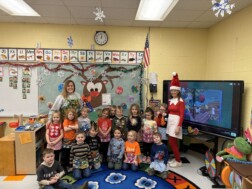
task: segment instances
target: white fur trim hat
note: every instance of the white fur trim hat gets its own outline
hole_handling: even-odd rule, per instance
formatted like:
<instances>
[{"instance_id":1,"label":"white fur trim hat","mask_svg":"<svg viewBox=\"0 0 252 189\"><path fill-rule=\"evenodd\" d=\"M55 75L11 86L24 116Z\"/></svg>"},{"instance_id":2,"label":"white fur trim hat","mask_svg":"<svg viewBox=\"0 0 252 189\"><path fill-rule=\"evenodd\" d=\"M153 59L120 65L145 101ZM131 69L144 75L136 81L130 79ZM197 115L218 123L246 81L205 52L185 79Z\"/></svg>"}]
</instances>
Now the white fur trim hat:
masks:
<instances>
[{"instance_id":1,"label":"white fur trim hat","mask_svg":"<svg viewBox=\"0 0 252 189\"><path fill-rule=\"evenodd\" d=\"M174 72L172 73L173 77L170 84L170 90L179 90L180 92L180 88L181 89L179 80L178 75L176 72Z\"/></svg>"}]
</instances>

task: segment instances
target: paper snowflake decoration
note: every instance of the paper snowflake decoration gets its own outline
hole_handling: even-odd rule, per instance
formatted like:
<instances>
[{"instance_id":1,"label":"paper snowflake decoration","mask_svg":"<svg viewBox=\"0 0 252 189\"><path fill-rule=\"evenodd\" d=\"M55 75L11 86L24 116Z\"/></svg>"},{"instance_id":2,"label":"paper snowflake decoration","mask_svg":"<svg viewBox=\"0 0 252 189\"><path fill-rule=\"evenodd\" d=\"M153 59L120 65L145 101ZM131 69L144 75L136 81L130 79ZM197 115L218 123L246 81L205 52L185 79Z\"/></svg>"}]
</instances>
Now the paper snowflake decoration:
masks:
<instances>
[{"instance_id":1,"label":"paper snowflake decoration","mask_svg":"<svg viewBox=\"0 0 252 189\"><path fill-rule=\"evenodd\" d=\"M39 87L43 87L41 86L45 85L44 78L43 77L39 77L36 81L36 82Z\"/></svg>"},{"instance_id":2,"label":"paper snowflake decoration","mask_svg":"<svg viewBox=\"0 0 252 189\"><path fill-rule=\"evenodd\" d=\"M125 74L123 73L125 72L119 72L120 79L121 78L123 78Z\"/></svg>"},{"instance_id":3,"label":"paper snowflake decoration","mask_svg":"<svg viewBox=\"0 0 252 189\"><path fill-rule=\"evenodd\" d=\"M227 14L231 14L233 12L231 11L235 6L235 4L229 4L229 1L231 0L220 0L220 2L215 1L217 0L212 0L212 5L213 3L212 9L215 13L216 10L215 16L218 17L219 15L220 14L223 18L226 11Z\"/></svg>"},{"instance_id":4,"label":"paper snowflake decoration","mask_svg":"<svg viewBox=\"0 0 252 189\"><path fill-rule=\"evenodd\" d=\"M98 12L93 12L96 16L95 21L100 20L100 22L103 22L103 18L105 18L106 17L101 9L102 8L96 8L96 11Z\"/></svg>"},{"instance_id":5,"label":"paper snowflake decoration","mask_svg":"<svg viewBox=\"0 0 252 189\"><path fill-rule=\"evenodd\" d=\"M58 73L58 77L62 78L66 75L65 74L63 71L59 71Z\"/></svg>"},{"instance_id":6,"label":"paper snowflake decoration","mask_svg":"<svg viewBox=\"0 0 252 189\"><path fill-rule=\"evenodd\" d=\"M49 70L45 69L44 68L43 73L46 77L47 76L51 75L51 72Z\"/></svg>"},{"instance_id":7,"label":"paper snowflake decoration","mask_svg":"<svg viewBox=\"0 0 252 189\"><path fill-rule=\"evenodd\" d=\"M68 46L71 48L73 45L73 40L71 36L71 34L67 39Z\"/></svg>"},{"instance_id":8,"label":"paper snowflake decoration","mask_svg":"<svg viewBox=\"0 0 252 189\"><path fill-rule=\"evenodd\" d=\"M104 69L101 73L102 77L106 77L107 75L107 73Z\"/></svg>"},{"instance_id":9,"label":"paper snowflake decoration","mask_svg":"<svg viewBox=\"0 0 252 189\"><path fill-rule=\"evenodd\" d=\"M144 85L147 84L148 79L144 78L138 77L139 81L139 83Z\"/></svg>"},{"instance_id":10,"label":"paper snowflake decoration","mask_svg":"<svg viewBox=\"0 0 252 189\"><path fill-rule=\"evenodd\" d=\"M131 72L130 74L131 78L135 78L136 77L136 73L135 72Z\"/></svg>"},{"instance_id":11,"label":"paper snowflake decoration","mask_svg":"<svg viewBox=\"0 0 252 189\"><path fill-rule=\"evenodd\" d=\"M73 74L76 78L79 74L79 72L78 71L74 71Z\"/></svg>"}]
</instances>

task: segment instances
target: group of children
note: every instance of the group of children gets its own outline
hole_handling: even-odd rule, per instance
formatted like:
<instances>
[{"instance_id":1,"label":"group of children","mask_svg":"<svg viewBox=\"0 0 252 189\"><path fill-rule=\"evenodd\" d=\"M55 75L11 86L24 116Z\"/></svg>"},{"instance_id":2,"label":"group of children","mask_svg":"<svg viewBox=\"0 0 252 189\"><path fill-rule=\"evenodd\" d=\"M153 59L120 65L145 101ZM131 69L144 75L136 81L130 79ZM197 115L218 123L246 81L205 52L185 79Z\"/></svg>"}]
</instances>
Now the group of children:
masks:
<instances>
[{"instance_id":1,"label":"group of children","mask_svg":"<svg viewBox=\"0 0 252 189\"><path fill-rule=\"evenodd\" d=\"M91 169L99 169L102 162L107 162L108 168L118 170L122 169L126 170L130 168L130 170L137 171L140 163L150 163L148 174L153 176L156 171L161 173L162 178L167 178L167 168L168 156L167 141L161 127L165 128L167 123L166 115L164 110L168 106L164 104L159 108L164 109L154 119L154 111L149 107L146 108L143 119L140 113L140 108L138 104L132 104L130 108L129 117L124 116L122 107L118 106L113 106L103 109L101 115L96 122L90 121L88 114L89 109L85 107L81 110L81 115L79 118L75 109L68 109L65 119L61 120L60 112L55 110L52 114L51 119L46 125L46 132L47 148L43 155L44 162L41 164L37 171L39 183L46 187L54 183L50 181L51 177L55 177L56 173L59 178L70 170L73 170L73 177L77 180L91 176ZM55 155L55 163L61 159L61 163L62 169L58 163L56 164L57 168L45 178L41 175L45 175L44 168L45 164L49 170L52 165L47 163L47 158L52 162L53 150ZM141 157L141 152L139 142L143 142L143 152ZM52 149L51 151L47 149Z\"/></svg>"}]
</instances>

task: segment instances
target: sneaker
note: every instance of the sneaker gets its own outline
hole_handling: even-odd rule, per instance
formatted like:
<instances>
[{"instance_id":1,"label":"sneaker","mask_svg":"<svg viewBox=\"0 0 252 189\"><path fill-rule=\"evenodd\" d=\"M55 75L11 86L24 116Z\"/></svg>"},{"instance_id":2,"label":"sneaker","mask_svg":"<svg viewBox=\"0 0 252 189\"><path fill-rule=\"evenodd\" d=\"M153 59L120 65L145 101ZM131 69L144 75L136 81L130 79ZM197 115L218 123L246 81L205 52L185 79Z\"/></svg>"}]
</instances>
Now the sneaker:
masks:
<instances>
[{"instance_id":1,"label":"sneaker","mask_svg":"<svg viewBox=\"0 0 252 189\"><path fill-rule=\"evenodd\" d=\"M88 189L88 182L86 182L88 181L84 182L85 183L78 188L79 189Z\"/></svg>"},{"instance_id":2,"label":"sneaker","mask_svg":"<svg viewBox=\"0 0 252 189\"><path fill-rule=\"evenodd\" d=\"M182 166L182 162L178 162L176 161L171 164L169 166L173 168L180 167Z\"/></svg>"},{"instance_id":3,"label":"sneaker","mask_svg":"<svg viewBox=\"0 0 252 189\"><path fill-rule=\"evenodd\" d=\"M169 165L175 162L176 161L175 158L173 158L169 160L168 163Z\"/></svg>"},{"instance_id":4,"label":"sneaker","mask_svg":"<svg viewBox=\"0 0 252 189\"><path fill-rule=\"evenodd\" d=\"M153 176L155 174L155 170L152 168L150 168L147 172L149 176Z\"/></svg>"},{"instance_id":5,"label":"sneaker","mask_svg":"<svg viewBox=\"0 0 252 189\"><path fill-rule=\"evenodd\" d=\"M161 178L166 179L168 175L167 171L165 171L160 174Z\"/></svg>"}]
</instances>

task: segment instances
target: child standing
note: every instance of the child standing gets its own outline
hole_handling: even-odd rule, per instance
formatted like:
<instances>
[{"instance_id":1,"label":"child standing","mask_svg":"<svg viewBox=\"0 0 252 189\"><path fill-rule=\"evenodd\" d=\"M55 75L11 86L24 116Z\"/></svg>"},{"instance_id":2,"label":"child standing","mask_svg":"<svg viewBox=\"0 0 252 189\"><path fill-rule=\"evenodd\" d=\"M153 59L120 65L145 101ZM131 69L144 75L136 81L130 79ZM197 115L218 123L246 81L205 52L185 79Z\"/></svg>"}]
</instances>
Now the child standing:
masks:
<instances>
[{"instance_id":1,"label":"child standing","mask_svg":"<svg viewBox=\"0 0 252 189\"><path fill-rule=\"evenodd\" d=\"M156 131L157 133L157 126L156 121L152 120L154 119L154 111L149 107L147 107L145 111L145 119L143 119L142 137L143 139L143 152L144 156L142 160L142 162L146 163L150 163L150 155L151 147L153 143L153 135Z\"/></svg>"},{"instance_id":2,"label":"child standing","mask_svg":"<svg viewBox=\"0 0 252 189\"><path fill-rule=\"evenodd\" d=\"M118 127L114 129L114 136L111 140L109 144L108 153L107 152L108 160L108 168L111 169L120 170L122 167L122 160L124 153L124 141L122 138L122 133L121 128Z\"/></svg>"},{"instance_id":3,"label":"child standing","mask_svg":"<svg viewBox=\"0 0 252 189\"><path fill-rule=\"evenodd\" d=\"M127 117L123 116L123 110L121 106L117 106L116 109L116 116L113 118L112 123L112 131L111 133L113 134L115 130L115 128L119 127L120 129L121 127L122 137L125 141L127 138L127 124L128 120Z\"/></svg>"},{"instance_id":4,"label":"child standing","mask_svg":"<svg viewBox=\"0 0 252 189\"><path fill-rule=\"evenodd\" d=\"M111 121L109 117L109 108L104 108L102 111L102 115L99 119L98 117L98 125L99 131L98 136L99 136L101 141L100 152L102 153L103 161L104 162L108 161L107 160L107 153L109 144L111 137L110 133L111 129Z\"/></svg>"},{"instance_id":5,"label":"child standing","mask_svg":"<svg viewBox=\"0 0 252 189\"><path fill-rule=\"evenodd\" d=\"M92 121L91 122L91 127L89 131L89 135L87 136L85 142L89 145L91 152L91 156L93 161L92 165L94 168L95 169L99 169L101 165L101 158L99 153L100 143L100 138L97 136L98 132L98 127L96 123Z\"/></svg>"},{"instance_id":6,"label":"child standing","mask_svg":"<svg viewBox=\"0 0 252 189\"><path fill-rule=\"evenodd\" d=\"M142 126L142 119L140 115L140 108L138 104L132 104L130 108L129 117L128 123L127 126L128 131L133 130L137 132L137 141L139 142L141 137L140 134L140 130Z\"/></svg>"},{"instance_id":7,"label":"child standing","mask_svg":"<svg viewBox=\"0 0 252 189\"><path fill-rule=\"evenodd\" d=\"M164 103L160 105L159 110L157 113L157 117L156 115L155 119L156 123L157 121L158 131L161 135L162 137L162 142L165 144L167 144L168 138L166 132L167 123L168 119L167 109L167 105L168 104Z\"/></svg>"},{"instance_id":8,"label":"child standing","mask_svg":"<svg viewBox=\"0 0 252 189\"><path fill-rule=\"evenodd\" d=\"M124 152L125 159L123 165L123 169L126 170L131 166L131 170L135 171L139 170L138 169L139 162L138 159L141 153L139 144L136 140L137 135L136 131L132 130L128 132L127 139L128 139L125 143L125 154Z\"/></svg>"},{"instance_id":9,"label":"child standing","mask_svg":"<svg viewBox=\"0 0 252 189\"><path fill-rule=\"evenodd\" d=\"M86 137L90 128L90 119L88 117L89 108L85 107L83 109L82 107L81 114L78 118L78 124L80 133L81 132L85 132L86 135Z\"/></svg>"},{"instance_id":10,"label":"child standing","mask_svg":"<svg viewBox=\"0 0 252 189\"><path fill-rule=\"evenodd\" d=\"M76 131L78 130L78 126L77 115L76 111L73 109L69 109L67 112L67 116L64 120L63 124L64 132L63 140L62 155L61 161L65 172L67 173L67 167L69 167L69 160L70 150L72 145L75 140Z\"/></svg>"},{"instance_id":11,"label":"child standing","mask_svg":"<svg viewBox=\"0 0 252 189\"><path fill-rule=\"evenodd\" d=\"M60 111L54 111L52 114L51 120L46 124L46 134L47 148L53 149L54 151L55 156L55 160L59 161L59 156L62 146L63 131L61 118L60 115Z\"/></svg>"},{"instance_id":12,"label":"child standing","mask_svg":"<svg viewBox=\"0 0 252 189\"><path fill-rule=\"evenodd\" d=\"M37 170L37 180L39 184L40 185L41 185L43 189L54 189L58 188L71 189L86 189L88 188L88 184L86 181L82 186L78 187L74 185L67 183L60 179L64 174L64 171L59 162L54 160L54 151L51 149L45 149L42 154L43 160L43 161L40 165Z\"/></svg>"},{"instance_id":13,"label":"child standing","mask_svg":"<svg viewBox=\"0 0 252 189\"><path fill-rule=\"evenodd\" d=\"M115 118L116 114L116 106L115 105L111 105L109 109L110 111L109 117L112 122L113 118Z\"/></svg>"},{"instance_id":14,"label":"child standing","mask_svg":"<svg viewBox=\"0 0 252 189\"><path fill-rule=\"evenodd\" d=\"M166 165L168 160L168 150L166 145L162 143L161 137L163 136L159 133L154 133L153 136L154 144L152 145L151 152L151 163L148 172L149 175L154 175L156 170L157 171L160 173L161 173L161 177L164 179L168 178L167 177Z\"/></svg>"},{"instance_id":15,"label":"child standing","mask_svg":"<svg viewBox=\"0 0 252 189\"><path fill-rule=\"evenodd\" d=\"M88 177L91 175L90 164L92 161L90 148L88 144L86 143L85 142L85 134L84 132L80 132L76 134L76 143L72 145L70 152L70 165L72 165L73 169L73 175L74 179L79 180L83 178L84 177Z\"/></svg>"}]
</instances>

